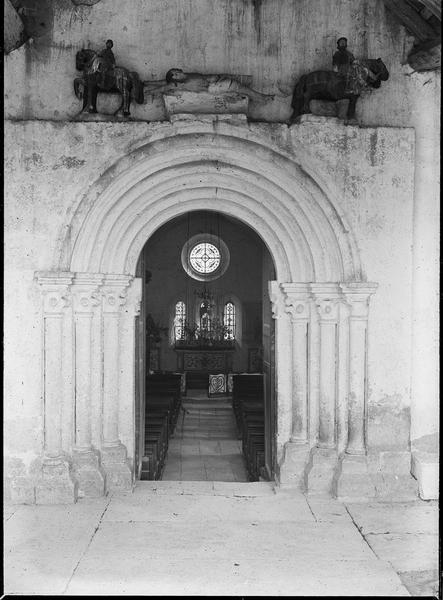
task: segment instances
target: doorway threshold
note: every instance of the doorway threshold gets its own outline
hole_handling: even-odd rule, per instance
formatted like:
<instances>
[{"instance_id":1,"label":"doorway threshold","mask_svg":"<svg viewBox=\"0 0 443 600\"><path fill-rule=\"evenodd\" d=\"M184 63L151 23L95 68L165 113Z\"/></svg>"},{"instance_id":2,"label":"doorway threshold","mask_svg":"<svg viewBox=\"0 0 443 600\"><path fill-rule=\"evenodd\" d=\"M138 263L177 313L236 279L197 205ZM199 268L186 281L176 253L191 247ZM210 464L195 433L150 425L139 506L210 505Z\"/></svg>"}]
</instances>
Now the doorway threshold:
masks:
<instances>
[{"instance_id":1,"label":"doorway threshold","mask_svg":"<svg viewBox=\"0 0 443 600\"><path fill-rule=\"evenodd\" d=\"M160 481L137 481L136 485L133 491L134 495L152 494L161 495L184 495L207 496L246 497L253 497L272 496L276 494L275 488L276 486L275 482L264 481L254 482L234 482L212 481Z\"/></svg>"}]
</instances>

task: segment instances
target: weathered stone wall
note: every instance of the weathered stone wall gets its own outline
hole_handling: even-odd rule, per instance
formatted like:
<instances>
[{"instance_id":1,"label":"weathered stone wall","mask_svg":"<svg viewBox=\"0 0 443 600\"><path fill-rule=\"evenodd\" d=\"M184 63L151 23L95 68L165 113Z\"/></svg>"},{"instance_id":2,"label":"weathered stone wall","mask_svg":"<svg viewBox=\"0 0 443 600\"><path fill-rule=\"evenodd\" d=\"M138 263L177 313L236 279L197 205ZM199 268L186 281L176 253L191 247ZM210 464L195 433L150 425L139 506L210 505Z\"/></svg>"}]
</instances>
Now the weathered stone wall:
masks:
<instances>
[{"instance_id":1,"label":"weathered stone wall","mask_svg":"<svg viewBox=\"0 0 443 600\"><path fill-rule=\"evenodd\" d=\"M284 125L240 124L246 135L261 136L302 164L307 164L317 183L338 204L335 208L344 214L356 237L366 280L379 282L379 289L371 300L368 375L369 448L394 447L404 449L408 447L410 422L412 236L413 232L413 130L392 128L364 129L321 120L289 127ZM177 125L166 123L69 123L28 121L7 123L5 132L6 168L9 175L6 182L5 241L5 287L7 291L5 311L5 413L6 455L19 458L28 465L41 453L43 438L42 372L40 299L33 279L35 271L58 269L57 251L82 197L94 182L118 160L154 137L174 134ZM216 135L217 125L199 125Z\"/></svg>"},{"instance_id":2,"label":"weathered stone wall","mask_svg":"<svg viewBox=\"0 0 443 600\"><path fill-rule=\"evenodd\" d=\"M132 105L133 123L67 123L78 114L82 103L74 97L75 53L82 47L102 48L107 38L113 38L117 63L138 71L142 79L160 79L173 65L191 71L252 75L252 88L278 96L264 107L250 102L250 115L256 120L285 123L290 114L290 94L301 73L329 66L337 37L345 35L355 56L382 57L391 74L380 89L363 95L357 103L357 117L363 128L344 127L334 121L295 125L249 125L309 166L316 179L338 201L356 236L367 280L380 282L379 290L371 300L368 381L369 448L408 447L410 441L430 440L433 449L438 425L438 301L440 72L412 73L405 60L413 41L380 0L297 0L158 0L100 1L91 6L76 5L69 0L28 1L32 39L5 57L5 115L14 122L6 125L6 226L5 401L7 456L16 457L14 471L21 474L41 452L44 432L43 416L40 300L32 280L36 270L58 269L57 252L77 205L90 186L119 159L174 126L161 122L165 114L161 98L146 96L144 105ZM118 97L99 98L99 107L111 113L118 105ZM412 131L396 127L415 128L415 147Z\"/></svg>"},{"instance_id":3,"label":"weathered stone wall","mask_svg":"<svg viewBox=\"0 0 443 600\"><path fill-rule=\"evenodd\" d=\"M5 107L8 118L27 119L69 119L74 117L82 106L73 93L73 79L79 75L75 68L75 53L84 46L100 50L107 39L112 37L117 64L138 72L142 80L163 79L168 68L178 67L190 72L244 74L252 76L252 87L263 92L277 94L276 100L264 106L251 106L251 114L256 120L285 121L291 113L290 104L293 87L301 75L312 70L330 68L338 37L346 35L350 49L356 57L382 58L390 71L390 79L378 90L366 94L357 105L357 116L363 125L411 126L411 100L414 89L408 76L411 69L403 64L413 41L385 7L383 0L342 0L338 3L319 0L179 0L159 1L132 0L123 4L117 0L103 0L92 6L74 6L70 0L53 0L33 4L34 21L42 24L32 41L6 57L5 80ZM133 105L132 116L137 119L160 120L165 117L162 98L147 96L143 105ZM120 102L116 96L110 102L103 97L98 99L100 106L112 113Z\"/></svg>"}]
</instances>

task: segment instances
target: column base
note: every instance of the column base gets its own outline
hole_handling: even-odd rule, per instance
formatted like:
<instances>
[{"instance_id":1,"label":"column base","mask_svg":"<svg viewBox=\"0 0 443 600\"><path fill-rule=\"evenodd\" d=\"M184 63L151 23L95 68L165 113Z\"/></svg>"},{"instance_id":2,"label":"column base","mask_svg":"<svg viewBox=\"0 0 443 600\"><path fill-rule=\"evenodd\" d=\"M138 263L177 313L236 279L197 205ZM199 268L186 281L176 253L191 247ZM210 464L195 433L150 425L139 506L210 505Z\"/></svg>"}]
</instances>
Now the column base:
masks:
<instances>
[{"instance_id":1,"label":"column base","mask_svg":"<svg viewBox=\"0 0 443 600\"><path fill-rule=\"evenodd\" d=\"M306 488L306 468L308 464L310 450L307 443L302 444L294 442L287 442L284 447L283 457L279 467L279 485L282 487L290 487L299 489L305 492Z\"/></svg>"},{"instance_id":2,"label":"column base","mask_svg":"<svg viewBox=\"0 0 443 600\"><path fill-rule=\"evenodd\" d=\"M115 446L102 448L102 466L106 476L106 492L131 491L133 486L133 479L132 472L127 460L127 452L126 448L122 443Z\"/></svg>"},{"instance_id":3,"label":"column base","mask_svg":"<svg viewBox=\"0 0 443 600\"><path fill-rule=\"evenodd\" d=\"M376 489L370 473L367 457L364 455L356 455L344 454L338 467L334 487L334 495L341 501L366 501L376 498Z\"/></svg>"},{"instance_id":4,"label":"column base","mask_svg":"<svg viewBox=\"0 0 443 600\"><path fill-rule=\"evenodd\" d=\"M307 491L309 495L323 495L329 497L333 495L333 488L334 478L337 466L337 452L335 448L323 448L317 447L312 449L307 474Z\"/></svg>"},{"instance_id":5,"label":"column base","mask_svg":"<svg viewBox=\"0 0 443 600\"><path fill-rule=\"evenodd\" d=\"M70 467L68 463L62 459L48 459L43 462L41 469L41 475L35 486L35 500L36 504L66 504L75 503L78 498L78 483L71 473Z\"/></svg>"},{"instance_id":6,"label":"column base","mask_svg":"<svg viewBox=\"0 0 443 600\"><path fill-rule=\"evenodd\" d=\"M79 488L78 493L79 497L98 497L105 495L105 474L100 465L100 459L98 454L95 450L84 451L74 450L73 455L73 473L79 484Z\"/></svg>"}]
</instances>

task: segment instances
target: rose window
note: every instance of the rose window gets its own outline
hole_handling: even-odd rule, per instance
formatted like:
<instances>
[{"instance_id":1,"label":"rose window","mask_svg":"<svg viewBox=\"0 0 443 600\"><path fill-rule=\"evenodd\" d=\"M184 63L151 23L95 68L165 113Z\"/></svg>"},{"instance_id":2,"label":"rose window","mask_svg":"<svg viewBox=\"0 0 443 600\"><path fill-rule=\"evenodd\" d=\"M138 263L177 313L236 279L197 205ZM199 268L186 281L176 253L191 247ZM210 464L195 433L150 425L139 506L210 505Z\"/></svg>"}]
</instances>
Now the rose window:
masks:
<instances>
[{"instance_id":1,"label":"rose window","mask_svg":"<svg viewBox=\"0 0 443 600\"><path fill-rule=\"evenodd\" d=\"M192 268L199 273L204 274L212 273L220 266L221 258L219 249L214 245L208 242L204 242L195 245L191 250L189 257L189 261Z\"/></svg>"}]
</instances>

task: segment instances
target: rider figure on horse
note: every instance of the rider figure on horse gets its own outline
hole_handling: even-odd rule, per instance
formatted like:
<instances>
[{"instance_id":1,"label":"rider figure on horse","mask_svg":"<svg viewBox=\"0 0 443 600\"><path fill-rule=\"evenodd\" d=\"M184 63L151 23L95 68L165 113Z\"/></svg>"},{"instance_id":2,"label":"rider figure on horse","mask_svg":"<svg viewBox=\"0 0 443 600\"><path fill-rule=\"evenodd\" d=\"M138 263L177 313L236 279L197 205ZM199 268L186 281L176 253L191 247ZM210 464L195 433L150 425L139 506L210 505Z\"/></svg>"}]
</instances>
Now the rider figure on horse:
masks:
<instances>
[{"instance_id":1,"label":"rider figure on horse","mask_svg":"<svg viewBox=\"0 0 443 600\"><path fill-rule=\"evenodd\" d=\"M106 47L102 51L97 54L96 65L93 65L101 75L101 80L99 85L104 88L106 88L106 76L116 65L114 54L112 50L113 44L112 40L108 39L106 42Z\"/></svg>"},{"instance_id":2,"label":"rider figure on horse","mask_svg":"<svg viewBox=\"0 0 443 600\"><path fill-rule=\"evenodd\" d=\"M342 37L337 40L337 51L334 53L332 61L334 71L343 75L346 79L346 93L358 93L353 89L355 88L354 81L355 76L353 66L355 62L354 56L347 48L347 38Z\"/></svg>"},{"instance_id":3,"label":"rider figure on horse","mask_svg":"<svg viewBox=\"0 0 443 600\"><path fill-rule=\"evenodd\" d=\"M345 92L349 94L355 94L359 95L363 87L366 87L366 80L368 77L374 81L378 78L358 60L354 56L347 48L347 38L342 37L337 40L337 46L338 50L334 53L332 61L334 71L343 75L346 80Z\"/></svg>"}]
</instances>

